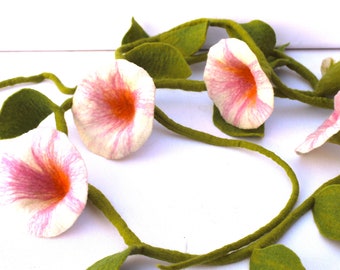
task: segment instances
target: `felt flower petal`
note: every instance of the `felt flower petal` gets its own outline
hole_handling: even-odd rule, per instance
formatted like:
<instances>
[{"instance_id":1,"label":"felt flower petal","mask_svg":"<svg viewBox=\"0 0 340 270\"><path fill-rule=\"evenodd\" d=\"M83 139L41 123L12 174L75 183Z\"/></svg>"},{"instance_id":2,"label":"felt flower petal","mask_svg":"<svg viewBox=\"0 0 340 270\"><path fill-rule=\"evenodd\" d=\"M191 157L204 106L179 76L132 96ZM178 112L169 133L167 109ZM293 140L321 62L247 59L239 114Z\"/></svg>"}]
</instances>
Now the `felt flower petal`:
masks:
<instances>
[{"instance_id":1,"label":"felt flower petal","mask_svg":"<svg viewBox=\"0 0 340 270\"><path fill-rule=\"evenodd\" d=\"M238 39L230 38L221 40L209 49L207 63L204 72L204 80L207 88L208 94L215 104L226 122L242 129L250 129L257 128L263 124L272 113L274 105L274 93L273 88L268 78L262 69L255 54L251 50L246 43Z\"/></svg>"},{"instance_id":2,"label":"felt flower petal","mask_svg":"<svg viewBox=\"0 0 340 270\"><path fill-rule=\"evenodd\" d=\"M79 84L73 98L73 103L72 110L75 123L81 138L86 147L91 151L108 159L120 159L139 149L151 134L153 123L154 110L155 86L153 80L145 70L135 64L123 59L113 61L112 66L85 79Z\"/></svg>"},{"instance_id":3,"label":"felt flower petal","mask_svg":"<svg viewBox=\"0 0 340 270\"><path fill-rule=\"evenodd\" d=\"M19 150L14 146L10 152L2 153L0 157L0 203L4 205L9 204L14 205L28 214L28 231L32 234L39 237L51 237L59 235L71 227L82 212L86 204L88 191L87 172L84 162L76 148L72 145L65 134L50 128L38 128L13 139L12 143L14 142L21 146Z\"/></svg>"},{"instance_id":4,"label":"felt flower petal","mask_svg":"<svg viewBox=\"0 0 340 270\"><path fill-rule=\"evenodd\" d=\"M340 91L334 96L334 110L332 114L318 127L316 131L308 135L304 142L296 148L296 152L300 154L304 154L309 152L323 145L329 139L334 135L340 131Z\"/></svg>"}]
</instances>

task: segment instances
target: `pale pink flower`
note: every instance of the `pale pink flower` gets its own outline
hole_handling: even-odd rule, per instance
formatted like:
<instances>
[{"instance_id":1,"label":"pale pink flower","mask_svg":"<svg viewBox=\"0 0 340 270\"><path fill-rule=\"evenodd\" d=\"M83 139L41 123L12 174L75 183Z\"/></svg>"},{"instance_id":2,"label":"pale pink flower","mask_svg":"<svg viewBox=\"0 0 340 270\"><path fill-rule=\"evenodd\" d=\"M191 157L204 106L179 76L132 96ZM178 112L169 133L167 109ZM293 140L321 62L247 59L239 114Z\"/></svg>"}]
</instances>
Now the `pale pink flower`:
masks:
<instances>
[{"instance_id":1,"label":"pale pink flower","mask_svg":"<svg viewBox=\"0 0 340 270\"><path fill-rule=\"evenodd\" d=\"M138 66L126 60L121 59L115 61L110 67L83 80L78 86L73 98L73 103L72 110L76 127L85 146L91 151L108 159L120 159L137 150L143 145L150 135L152 130L154 117L154 110L155 86L153 80L145 70Z\"/></svg>"},{"instance_id":2,"label":"pale pink flower","mask_svg":"<svg viewBox=\"0 0 340 270\"><path fill-rule=\"evenodd\" d=\"M334 110L332 114L318 127L316 131L307 136L304 142L296 148L296 152L300 154L304 154L309 152L316 148L317 148L324 144L329 139L334 135L340 131L340 90L334 97Z\"/></svg>"},{"instance_id":3,"label":"pale pink flower","mask_svg":"<svg viewBox=\"0 0 340 270\"><path fill-rule=\"evenodd\" d=\"M39 237L52 237L61 234L72 226L83 210L86 204L88 191L87 172L84 162L76 148L72 145L65 134L50 128L38 128L11 140L12 148L0 155L0 204L14 206L15 210L20 209L24 217L28 217L28 231L32 234Z\"/></svg>"},{"instance_id":4,"label":"pale pink flower","mask_svg":"<svg viewBox=\"0 0 340 270\"><path fill-rule=\"evenodd\" d=\"M251 50L246 43L238 39L233 38L221 39L217 44L210 48L206 65L204 72L204 80L207 88L208 94L215 104L226 122L242 129L250 129L257 128L263 124L272 113L274 105L274 92L270 81L262 69L256 56Z\"/></svg>"}]
</instances>

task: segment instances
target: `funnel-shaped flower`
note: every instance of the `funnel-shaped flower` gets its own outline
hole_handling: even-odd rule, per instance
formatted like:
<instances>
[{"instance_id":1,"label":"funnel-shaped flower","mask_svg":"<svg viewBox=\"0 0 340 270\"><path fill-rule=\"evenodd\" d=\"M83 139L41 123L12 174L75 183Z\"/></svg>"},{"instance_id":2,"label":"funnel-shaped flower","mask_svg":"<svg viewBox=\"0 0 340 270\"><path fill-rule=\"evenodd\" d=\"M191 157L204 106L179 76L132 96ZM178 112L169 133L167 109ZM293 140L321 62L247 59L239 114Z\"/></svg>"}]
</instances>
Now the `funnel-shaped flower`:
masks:
<instances>
[{"instance_id":1,"label":"funnel-shaped flower","mask_svg":"<svg viewBox=\"0 0 340 270\"><path fill-rule=\"evenodd\" d=\"M262 69L255 54L251 50L246 43L238 39L232 38L223 39L209 49L207 63L204 72L204 80L207 88L208 94L221 113L226 122L242 129L251 129L256 128L263 124L272 113L274 104L274 92L271 84L268 78Z\"/></svg>"},{"instance_id":2,"label":"funnel-shaped flower","mask_svg":"<svg viewBox=\"0 0 340 270\"><path fill-rule=\"evenodd\" d=\"M0 155L0 204L17 206L26 213L28 214L28 231L35 236L44 237L52 237L60 234L72 226L86 205L88 189L87 172L84 162L76 148L72 145L65 134L53 129L45 128L38 128L12 140L13 146L12 150L5 152Z\"/></svg>"},{"instance_id":3,"label":"funnel-shaped flower","mask_svg":"<svg viewBox=\"0 0 340 270\"><path fill-rule=\"evenodd\" d=\"M304 154L309 152L316 148L317 148L324 144L329 139L334 135L340 131L340 90L334 97L334 110L332 114L318 127L316 131L307 136L304 142L296 148L296 152L300 154Z\"/></svg>"},{"instance_id":4,"label":"funnel-shaped flower","mask_svg":"<svg viewBox=\"0 0 340 270\"><path fill-rule=\"evenodd\" d=\"M109 68L93 75L83 80L77 88L73 98L73 103L72 110L76 127L84 144L88 149L97 154L109 159L117 159L122 158L139 149L151 134L153 124L154 108L155 86L153 80L145 70L138 66L126 60L121 59L115 61Z\"/></svg>"}]
</instances>

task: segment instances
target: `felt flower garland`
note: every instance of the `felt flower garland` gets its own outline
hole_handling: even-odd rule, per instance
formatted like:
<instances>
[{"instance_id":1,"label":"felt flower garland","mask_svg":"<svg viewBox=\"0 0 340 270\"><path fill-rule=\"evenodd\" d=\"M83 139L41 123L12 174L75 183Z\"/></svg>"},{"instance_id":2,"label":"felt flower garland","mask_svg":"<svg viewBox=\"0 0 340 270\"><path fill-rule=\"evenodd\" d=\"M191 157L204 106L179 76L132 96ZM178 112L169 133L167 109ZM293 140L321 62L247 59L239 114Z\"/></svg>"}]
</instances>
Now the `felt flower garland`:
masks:
<instances>
[{"instance_id":1,"label":"felt flower garland","mask_svg":"<svg viewBox=\"0 0 340 270\"><path fill-rule=\"evenodd\" d=\"M249 258L251 269L265 269L269 265L282 269L305 269L297 255L286 246L275 244L297 219L312 209L316 225L321 233L331 239L340 240L338 206L340 202L340 175L325 183L296 208L299 190L299 183L294 172L286 162L270 150L246 140L221 138L180 125L170 118L155 104L154 97L157 88L179 89L198 92L207 91L214 107L213 121L217 127L227 134L235 137L264 136L264 125L274 109L274 97L294 99L308 104L334 110L329 119L296 150L302 153L307 152L327 141L337 142L340 79L338 64L331 61L323 63L323 77L319 79L303 65L285 54L285 46L277 46L275 33L269 25L258 20L243 24L231 20L217 19L199 19L188 22L155 36L150 36L133 18L131 27L123 38L122 46L115 51L116 59L111 66L84 79L76 88L65 87L56 76L48 72L29 77L19 77L0 82L0 88L22 83L38 83L48 79L54 82L61 92L72 96L59 106L44 95L32 89L22 89L5 101L0 112L0 138L24 142L27 147L18 153L14 151L0 153L0 202L17 204L30 211L29 229L34 235L48 237L55 236L67 230L75 221L85 206L87 196L119 231L127 246L125 250L102 259L88 268L92 270L108 268L119 269L130 255L139 254L171 263L167 265L159 265L159 269L181 269L196 265L222 265ZM72 110L74 121L84 145L92 152L109 159L121 159L138 150L150 136L153 118L173 132L201 142L222 147L232 147L243 148L263 155L282 167L292 184L292 193L283 209L269 222L246 237L205 254L190 254L145 244L129 227L102 192L87 182L86 166L79 153L67 138L67 124L64 115L67 110ZM309 82L313 91L302 91L290 88L283 83L275 69L286 66ZM220 27L226 30L226 37L210 48L209 52L202 50L209 27ZM190 79L192 64L206 61L203 81ZM38 124L53 112L57 128L41 129Z\"/></svg>"}]
</instances>

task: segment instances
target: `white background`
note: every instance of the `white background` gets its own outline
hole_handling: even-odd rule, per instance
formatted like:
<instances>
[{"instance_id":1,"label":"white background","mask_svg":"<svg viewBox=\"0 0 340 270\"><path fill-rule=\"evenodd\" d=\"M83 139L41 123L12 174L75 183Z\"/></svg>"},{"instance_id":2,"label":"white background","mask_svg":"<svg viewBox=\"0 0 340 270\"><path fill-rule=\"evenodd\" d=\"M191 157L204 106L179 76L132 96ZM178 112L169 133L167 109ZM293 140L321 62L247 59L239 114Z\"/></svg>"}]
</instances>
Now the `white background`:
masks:
<instances>
[{"instance_id":1,"label":"white background","mask_svg":"<svg viewBox=\"0 0 340 270\"><path fill-rule=\"evenodd\" d=\"M91 183L103 191L141 239L149 244L196 253L206 252L235 240L253 231L270 220L283 206L289 195L290 186L286 176L272 162L246 151L213 147L187 140L168 131L156 122L151 137L139 152L121 161L107 161L88 152L81 143L72 122L72 117L69 113L70 138L79 149L87 162ZM290 42L293 48L340 48L340 37L337 27L340 21L334 1L287 1L283 2L253 1L210 1L204 4L180 1L163 2L159 1L36 1L1 1L0 80L18 76L31 75L46 71L56 73L66 85L74 86L89 72L111 61L114 49L118 46L123 35L130 25L132 15L152 35L188 20L203 17L218 17L238 20L246 22L252 19L261 19L270 23L276 30L279 44ZM38 239L25 234L23 224L18 224L16 214L5 208L0 208L0 269L69 269L82 270L103 257L122 250L124 245L117 232L90 203L74 226L60 237L49 239ZM289 163L296 172L301 184L300 203L322 183L340 173L340 147L328 144L306 156L298 156L294 151L295 147L330 114L329 110L315 108L293 101L276 99L274 113L266 124L265 138L254 141L274 151ZM338 269L340 245L322 237L317 230L311 214L307 213L280 241L298 253L307 270ZM155 102L179 123L224 137L211 123L212 104L205 94L193 94L180 91L158 90ZM288 52L308 66L319 76L319 67L323 57L332 56L340 60L340 50L295 50ZM154 270L157 262L138 256L129 259L123 269ZM32 87L45 93L55 100L62 102L65 97L58 94L53 84L45 83ZM248 260L233 265L215 268L226 270L248 269ZM19 88L0 92L0 104L6 97ZM305 86L290 78L288 83L303 90ZM195 78L201 78L202 65L195 68ZM51 118L42 124L51 126ZM16 52L21 50L38 52Z\"/></svg>"},{"instance_id":2,"label":"white background","mask_svg":"<svg viewBox=\"0 0 340 270\"><path fill-rule=\"evenodd\" d=\"M57 1L45 0L5 0L0 2L0 29L1 35L0 50L111 50L119 46L122 37L130 25L132 16L152 35L164 31L189 20L204 17L233 19L239 22L247 22L254 19L261 19L271 24L278 34L278 44L290 42L292 47L309 48L339 47L340 37L338 30L339 20L337 2L332 0L317 1L313 0L309 1L305 0L269 1L265 0L249 1L241 0L235 1L211 0L207 2L175 0L169 2L148 0L141 1L133 0L116 1L110 0L61 0Z\"/></svg>"}]
</instances>

